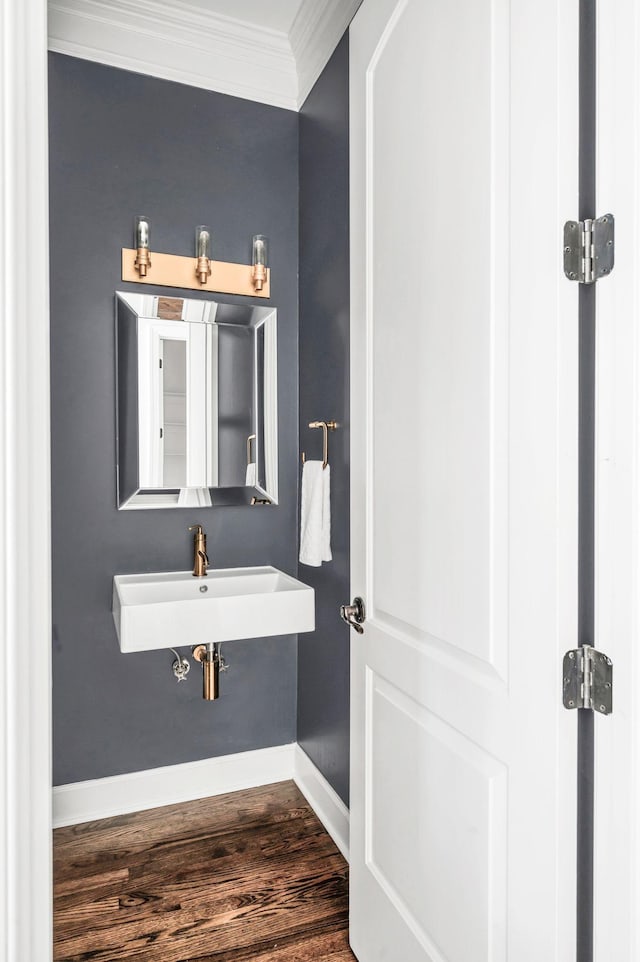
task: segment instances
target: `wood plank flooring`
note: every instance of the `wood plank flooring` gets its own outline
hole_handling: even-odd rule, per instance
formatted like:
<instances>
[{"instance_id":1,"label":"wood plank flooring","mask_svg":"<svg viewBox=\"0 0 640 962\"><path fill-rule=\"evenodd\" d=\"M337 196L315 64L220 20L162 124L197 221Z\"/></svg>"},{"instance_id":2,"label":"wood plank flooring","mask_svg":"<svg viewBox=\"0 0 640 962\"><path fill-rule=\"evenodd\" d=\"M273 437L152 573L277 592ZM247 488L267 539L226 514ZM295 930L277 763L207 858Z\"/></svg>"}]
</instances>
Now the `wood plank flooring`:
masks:
<instances>
[{"instance_id":1,"label":"wood plank flooring","mask_svg":"<svg viewBox=\"0 0 640 962\"><path fill-rule=\"evenodd\" d=\"M354 962L348 943L348 866L293 782L285 782L241 792L58 829L54 833L54 959L58 962L117 962L245 962Z\"/></svg>"}]
</instances>

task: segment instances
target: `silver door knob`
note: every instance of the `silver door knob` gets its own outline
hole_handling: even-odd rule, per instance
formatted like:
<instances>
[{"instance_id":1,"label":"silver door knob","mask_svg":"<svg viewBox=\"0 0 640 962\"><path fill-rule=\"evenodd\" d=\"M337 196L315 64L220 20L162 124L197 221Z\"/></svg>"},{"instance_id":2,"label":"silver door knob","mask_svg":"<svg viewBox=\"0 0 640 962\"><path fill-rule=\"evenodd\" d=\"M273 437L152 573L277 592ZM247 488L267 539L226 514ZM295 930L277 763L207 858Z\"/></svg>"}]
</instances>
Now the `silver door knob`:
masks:
<instances>
[{"instance_id":1,"label":"silver door knob","mask_svg":"<svg viewBox=\"0 0 640 962\"><path fill-rule=\"evenodd\" d=\"M366 619L366 613L364 601L361 597L355 597L351 605L342 605L340 609L340 615L343 621L356 630L357 633L362 634L364 630L362 626Z\"/></svg>"}]
</instances>

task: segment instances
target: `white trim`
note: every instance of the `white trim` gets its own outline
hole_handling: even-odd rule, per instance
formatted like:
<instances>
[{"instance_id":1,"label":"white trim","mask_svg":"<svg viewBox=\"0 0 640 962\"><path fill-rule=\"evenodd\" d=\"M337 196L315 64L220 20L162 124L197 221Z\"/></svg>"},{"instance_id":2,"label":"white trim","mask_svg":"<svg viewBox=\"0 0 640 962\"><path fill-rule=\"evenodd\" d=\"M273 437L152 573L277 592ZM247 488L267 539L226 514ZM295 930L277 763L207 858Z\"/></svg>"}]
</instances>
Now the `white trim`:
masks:
<instances>
[{"instance_id":1,"label":"white trim","mask_svg":"<svg viewBox=\"0 0 640 962\"><path fill-rule=\"evenodd\" d=\"M53 820L54 828L209 797L282 781L293 778L295 744L239 753L220 757L54 787L53 792Z\"/></svg>"},{"instance_id":2,"label":"white trim","mask_svg":"<svg viewBox=\"0 0 640 962\"><path fill-rule=\"evenodd\" d=\"M349 810L331 786L301 747L296 743L294 758L294 780L304 796L346 860L349 861Z\"/></svg>"},{"instance_id":3,"label":"white trim","mask_svg":"<svg viewBox=\"0 0 640 962\"><path fill-rule=\"evenodd\" d=\"M47 961L52 957L50 794L51 777L50 550L50 482L48 227L48 138L47 119L46 0L0 0L0 279L0 633L4 671L0 672L0 962Z\"/></svg>"},{"instance_id":4,"label":"white trim","mask_svg":"<svg viewBox=\"0 0 640 962\"><path fill-rule=\"evenodd\" d=\"M178 8L166 0L51 0L49 7L49 48L54 51L157 77L293 110L297 109L297 81L295 64L287 36L279 32L255 27L234 19L204 12L199 8L181 4Z\"/></svg>"},{"instance_id":5,"label":"white trim","mask_svg":"<svg viewBox=\"0 0 640 962\"><path fill-rule=\"evenodd\" d=\"M205 798L292 779L295 783L347 861L349 857L349 811L332 787L298 744L292 744L251 751L210 759L53 787L53 828L122 815L138 811Z\"/></svg>"},{"instance_id":6,"label":"white trim","mask_svg":"<svg viewBox=\"0 0 640 962\"><path fill-rule=\"evenodd\" d=\"M293 110L301 107L349 24L362 0L303 0L288 34L214 13L186 3L176 6L169 0L49 0L49 48L53 51L136 72Z\"/></svg>"},{"instance_id":7,"label":"white trim","mask_svg":"<svg viewBox=\"0 0 640 962\"><path fill-rule=\"evenodd\" d=\"M317 0L303 0L293 23L289 36L291 47L297 68L298 80L298 108L302 106L360 5L361 0L326 0L322 3Z\"/></svg>"}]
</instances>

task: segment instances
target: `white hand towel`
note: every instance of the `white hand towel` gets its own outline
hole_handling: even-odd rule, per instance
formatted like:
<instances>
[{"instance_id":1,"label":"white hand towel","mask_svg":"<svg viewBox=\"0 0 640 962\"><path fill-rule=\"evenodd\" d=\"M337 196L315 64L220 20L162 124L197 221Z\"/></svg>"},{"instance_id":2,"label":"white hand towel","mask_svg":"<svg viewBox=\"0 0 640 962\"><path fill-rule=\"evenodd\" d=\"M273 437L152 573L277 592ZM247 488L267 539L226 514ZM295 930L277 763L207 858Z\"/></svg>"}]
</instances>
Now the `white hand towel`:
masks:
<instances>
[{"instance_id":1,"label":"white hand towel","mask_svg":"<svg viewBox=\"0 0 640 962\"><path fill-rule=\"evenodd\" d=\"M257 483L257 475L256 468L257 466L255 462L251 462L247 464L246 475L246 480L245 484L249 487L255 487Z\"/></svg>"},{"instance_id":2,"label":"white hand towel","mask_svg":"<svg viewBox=\"0 0 640 962\"><path fill-rule=\"evenodd\" d=\"M306 461L303 466L302 479L301 508L300 563L317 567L324 561L332 561L330 541L330 469L329 465L324 469L321 461Z\"/></svg>"},{"instance_id":3,"label":"white hand towel","mask_svg":"<svg viewBox=\"0 0 640 962\"><path fill-rule=\"evenodd\" d=\"M326 467L322 472L323 502L322 531L322 562L328 562L332 560L331 541L331 520L330 497L330 467L328 463Z\"/></svg>"}]
</instances>

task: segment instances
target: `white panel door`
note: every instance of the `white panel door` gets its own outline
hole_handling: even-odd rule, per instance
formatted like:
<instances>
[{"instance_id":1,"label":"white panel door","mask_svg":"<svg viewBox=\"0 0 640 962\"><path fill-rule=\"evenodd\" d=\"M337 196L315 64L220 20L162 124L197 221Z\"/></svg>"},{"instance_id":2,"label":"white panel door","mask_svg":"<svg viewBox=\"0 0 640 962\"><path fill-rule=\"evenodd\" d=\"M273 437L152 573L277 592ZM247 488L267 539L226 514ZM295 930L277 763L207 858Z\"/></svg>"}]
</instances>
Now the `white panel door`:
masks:
<instances>
[{"instance_id":1,"label":"white panel door","mask_svg":"<svg viewBox=\"0 0 640 962\"><path fill-rule=\"evenodd\" d=\"M577 497L577 288L562 277L561 224L577 212L577 3L572 0L365 0L351 27L352 343L352 591L368 605L364 636L352 635L351 942L360 962L565 962L574 956L575 717L561 709L561 655L576 643Z\"/></svg>"}]
</instances>

